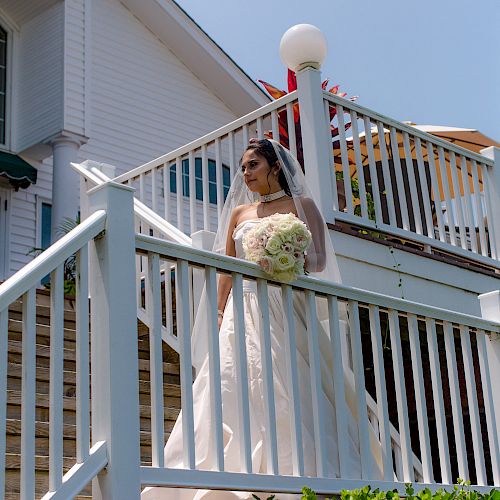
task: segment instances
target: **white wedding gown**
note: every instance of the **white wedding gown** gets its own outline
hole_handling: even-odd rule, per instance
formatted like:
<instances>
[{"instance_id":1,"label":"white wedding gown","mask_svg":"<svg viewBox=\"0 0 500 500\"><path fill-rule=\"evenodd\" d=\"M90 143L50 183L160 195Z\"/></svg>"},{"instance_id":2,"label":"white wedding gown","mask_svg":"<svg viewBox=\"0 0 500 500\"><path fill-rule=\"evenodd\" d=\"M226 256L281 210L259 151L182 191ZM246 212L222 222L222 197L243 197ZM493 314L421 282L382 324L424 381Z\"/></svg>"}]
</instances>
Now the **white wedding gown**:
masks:
<instances>
[{"instance_id":1,"label":"white wedding gown","mask_svg":"<svg viewBox=\"0 0 500 500\"><path fill-rule=\"evenodd\" d=\"M254 473L267 473L265 442L268 438L261 357L260 314L254 282L244 282L245 325L252 451L252 469ZM292 460L290 413L291 391L286 365L284 344L283 313L280 290L275 287L269 287L269 303L272 345L272 355L279 470L279 475L293 475ZM232 300L230 294L220 331L220 347L224 461L225 471L241 472L238 414L237 376L234 362L236 349ZM294 306L297 341L297 356L300 390L305 475L315 477L316 471L312 405L304 304L303 295L294 293ZM210 408L209 365L207 356L193 384L195 448L197 470L215 470L214 442L210 432L212 428ZM330 352L328 346L320 347L322 354L322 373L326 415L323 441L326 445L328 461L326 475L330 477L338 477L339 471L335 416L331 383L331 361L325 353ZM154 487L144 489L141 498L145 500L209 500L252 499L251 493L237 492L177 489ZM353 389L346 384L346 398L352 413L348 429L341 430L349 435L349 468L352 478L361 478L361 468ZM166 444L164 452L166 467L183 468L182 411ZM237 226L233 233L237 257L243 258L242 237L259 220L249 220ZM372 444L376 463L380 464L379 445L373 435ZM277 494L277 499L301 498L301 495L287 495ZM329 342L323 330L320 335L324 341ZM257 493L263 500L270 495Z\"/></svg>"}]
</instances>

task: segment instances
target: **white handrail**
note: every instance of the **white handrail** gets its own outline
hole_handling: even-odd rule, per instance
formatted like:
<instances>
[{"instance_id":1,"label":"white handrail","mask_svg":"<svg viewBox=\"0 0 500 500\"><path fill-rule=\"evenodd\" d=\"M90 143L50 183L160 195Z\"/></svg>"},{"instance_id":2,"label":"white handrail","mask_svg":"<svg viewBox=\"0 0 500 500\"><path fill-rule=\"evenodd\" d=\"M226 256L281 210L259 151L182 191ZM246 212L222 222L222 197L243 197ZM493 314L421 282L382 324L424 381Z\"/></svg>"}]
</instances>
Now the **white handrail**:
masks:
<instances>
[{"instance_id":1,"label":"white handrail","mask_svg":"<svg viewBox=\"0 0 500 500\"><path fill-rule=\"evenodd\" d=\"M405 313L411 313L419 315L432 317L440 321L448 321L490 331L496 333L500 333L500 323L474 316L390 296L308 276L300 276L294 284L302 289L315 291L320 294L333 294L348 300L354 300L364 303L374 304L387 309L395 309ZM150 252L158 253L173 258L185 259L194 264L222 268L228 272L240 273L249 277L269 280L269 276L257 265L244 260L191 247L184 246L146 235L136 234L136 246L137 250L145 253Z\"/></svg>"},{"instance_id":2,"label":"white handrail","mask_svg":"<svg viewBox=\"0 0 500 500\"><path fill-rule=\"evenodd\" d=\"M228 134L242 127L287 104L292 102L297 99L297 92L294 91L254 111L195 140L170 152L133 169L115 178L115 182L123 183L138 176L175 159L186 155L191 151L199 148L204 145L212 142L220 137Z\"/></svg>"},{"instance_id":3,"label":"white handrail","mask_svg":"<svg viewBox=\"0 0 500 500\"><path fill-rule=\"evenodd\" d=\"M192 241L190 237L185 234L160 216L136 198L134 196L134 211L136 215L153 229L169 237L174 241L181 244L192 245ZM96 185L102 184L111 180L111 179L95 167L87 168L80 164L74 163L70 165L84 178Z\"/></svg>"},{"instance_id":4,"label":"white handrail","mask_svg":"<svg viewBox=\"0 0 500 500\"><path fill-rule=\"evenodd\" d=\"M494 161L484 156L445 140L437 136L420 130L412 126L396 120L353 102L348 99L343 98L329 92L323 91L324 98L333 103L340 105L345 108L369 117L375 122L380 121L387 125L395 128L400 132L406 132L427 142L431 142L437 146L452 151L461 156L464 156L471 159L490 166L494 166Z\"/></svg>"},{"instance_id":5,"label":"white handrail","mask_svg":"<svg viewBox=\"0 0 500 500\"><path fill-rule=\"evenodd\" d=\"M11 303L34 286L45 276L83 247L83 246L105 229L106 213L104 210L99 210L92 215L38 256L25 266L13 276L0 285L0 310L7 308Z\"/></svg>"}]
</instances>

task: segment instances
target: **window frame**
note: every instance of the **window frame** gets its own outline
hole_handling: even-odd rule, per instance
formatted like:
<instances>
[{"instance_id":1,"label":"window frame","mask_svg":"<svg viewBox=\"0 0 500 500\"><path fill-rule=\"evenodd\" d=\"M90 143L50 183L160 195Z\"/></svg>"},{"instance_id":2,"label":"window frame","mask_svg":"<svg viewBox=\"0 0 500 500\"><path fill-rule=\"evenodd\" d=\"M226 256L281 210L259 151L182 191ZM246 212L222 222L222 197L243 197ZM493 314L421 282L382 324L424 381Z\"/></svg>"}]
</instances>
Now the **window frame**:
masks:
<instances>
[{"instance_id":1,"label":"window frame","mask_svg":"<svg viewBox=\"0 0 500 500\"><path fill-rule=\"evenodd\" d=\"M36 198L36 235L35 239L37 248L42 248L42 207L44 204L49 205L52 209L52 200L43 196L37 195Z\"/></svg>"},{"instance_id":2,"label":"window frame","mask_svg":"<svg viewBox=\"0 0 500 500\"><path fill-rule=\"evenodd\" d=\"M13 107L15 87L14 82L14 69L15 51L17 47L17 29L15 25L0 13L0 27L6 32L7 36L6 67L6 87L5 110L5 142L0 142L0 150L11 152L13 149L13 142L14 120Z\"/></svg>"},{"instance_id":3,"label":"window frame","mask_svg":"<svg viewBox=\"0 0 500 500\"><path fill-rule=\"evenodd\" d=\"M207 161L208 167L209 199L208 201L210 205L217 206L217 181L210 181L210 169L212 165L216 177L216 160L212 158L208 158ZM189 158L185 158L181 160L182 176L182 196L187 199L189 199L191 195L189 188ZM196 177L197 163L201 169L201 175L202 173L202 157L194 157L195 169L195 201L203 203L203 177ZM230 170L229 166L222 164L222 173L223 191L224 201L231 186ZM177 193L176 163L172 163L169 167L170 185L170 194L176 195ZM215 188L215 200L211 202L210 189L211 183ZM226 186L224 183L224 172L226 172L229 178L229 182ZM198 196L198 187L201 183L201 188L200 199ZM185 173L185 165L187 165L186 169L187 173ZM175 191L173 190L175 184Z\"/></svg>"}]
</instances>

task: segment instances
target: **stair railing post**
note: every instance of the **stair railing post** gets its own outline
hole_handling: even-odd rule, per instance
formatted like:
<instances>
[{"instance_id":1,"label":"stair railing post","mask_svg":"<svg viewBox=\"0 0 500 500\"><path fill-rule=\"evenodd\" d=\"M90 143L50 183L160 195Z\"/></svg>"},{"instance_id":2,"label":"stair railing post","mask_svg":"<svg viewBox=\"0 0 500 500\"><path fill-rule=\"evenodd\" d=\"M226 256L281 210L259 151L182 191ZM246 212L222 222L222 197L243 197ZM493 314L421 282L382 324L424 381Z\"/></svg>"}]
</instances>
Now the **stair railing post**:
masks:
<instances>
[{"instance_id":1,"label":"stair railing post","mask_svg":"<svg viewBox=\"0 0 500 500\"><path fill-rule=\"evenodd\" d=\"M493 258L500 260L500 222L498 215L500 212L500 148L492 146L481 150L481 154L495 161L493 166L486 166L484 171L485 177L483 180L483 186L488 216L487 219L487 225L492 255Z\"/></svg>"},{"instance_id":2,"label":"stair railing post","mask_svg":"<svg viewBox=\"0 0 500 500\"><path fill-rule=\"evenodd\" d=\"M490 381L493 404L493 414L495 419L496 429L496 436L497 457L500 462L500 450L498 449L500 434L500 334L491 334L486 341L486 347L487 359L489 371L488 376ZM500 291L498 290L479 295L482 318L500 323ZM500 473L497 473L496 479L500 480ZM500 463L496 465L500 468Z\"/></svg>"},{"instance_id":3,"label":"stair railing post","mask_svg":"<svg viewBox=\"0 0 500 500\"><path fill-rule=\"evenodd\" d=\"M90 248L91 344L91 356L92 444L106 440L108 465L93 482L93 498L115 500L140 498L140 442L137 331L137 308L135 290L135 234L134 227L133 188L109 181L88 191L88 205L90 213L104 209L107 213L106 227L103 235L95 239Z\"/></svg>"},{"instance_id":4,"label":"stair railing post","mask_svg":"<svg viewBox=\"0 0 500 500\"><path fill-rule=\"evenodd\" d=\"M327 222L334 222L334 207L332 183L334 174L330 171L330 158L332 145L327 142L328 132L323 97L323 90L321 86L321 71L307 65L304 69L298 70L296 74L299 105L304 163L309 188L324 217Z\"/></svg>"}]
</instances>

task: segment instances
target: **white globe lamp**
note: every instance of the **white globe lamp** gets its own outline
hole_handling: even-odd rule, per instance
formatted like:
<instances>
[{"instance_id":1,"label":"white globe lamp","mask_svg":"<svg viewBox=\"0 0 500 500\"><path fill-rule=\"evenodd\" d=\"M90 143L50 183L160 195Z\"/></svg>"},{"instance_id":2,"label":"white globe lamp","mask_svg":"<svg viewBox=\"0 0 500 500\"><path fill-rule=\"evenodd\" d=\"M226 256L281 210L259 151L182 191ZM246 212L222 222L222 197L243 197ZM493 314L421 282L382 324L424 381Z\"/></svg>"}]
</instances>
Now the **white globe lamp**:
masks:
<instances>
[{"instance_id":1,"label":"white globe lamp","mask_svg":"<svg viewBox=\"0 0 500 500\"><path fill-rule=\"evenodd\" d=\"M309 24L298 24L288 29L281 38L280 45L280 56L284 64L290 69L296 72L308 67L319 69L326 57L327 51L327 42L325 37L321 31L316 26Z\"/></svg>"}]
</instances>

